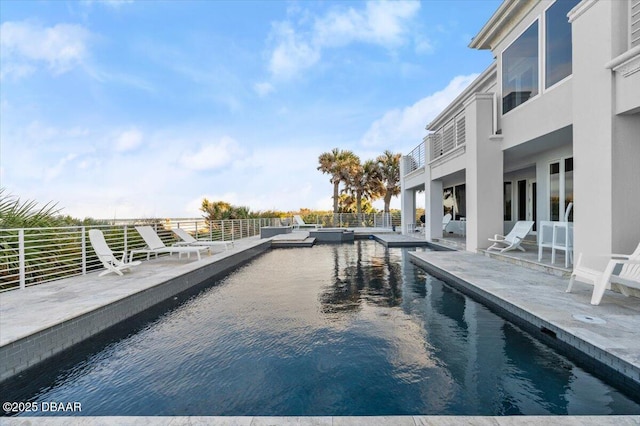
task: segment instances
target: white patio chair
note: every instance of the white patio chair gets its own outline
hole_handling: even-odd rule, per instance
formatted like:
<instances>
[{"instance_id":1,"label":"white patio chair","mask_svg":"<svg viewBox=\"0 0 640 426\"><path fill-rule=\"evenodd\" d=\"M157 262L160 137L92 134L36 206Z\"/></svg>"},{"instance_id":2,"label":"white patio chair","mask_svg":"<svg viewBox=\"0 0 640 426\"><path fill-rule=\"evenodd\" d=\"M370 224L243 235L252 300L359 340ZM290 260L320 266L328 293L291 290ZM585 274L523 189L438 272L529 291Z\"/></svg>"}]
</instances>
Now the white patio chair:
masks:
<instances>
[{"instance_id":1,"label":"white patio chair","mask_svg":"<svg viewBox=\"0 0 640 426\"><path fill-rule=\"evenodd\" d=\"M518 221L509 233L505 236L497 234L492 238L488 239L494 244L487 248L488 251L495 250L503 253L515 249L522 251L526 251L520 244L530 232L534 223L533 221Z\"/></svg>"},{"instance_id":2,"label":"white patio chair","mask_svg":"<svg viewBox=\"0 0 640 426\"><path fill-rule=\"evenodd\" d=\"M551 263L555 265L555 255L557 250L565 251L565 267L568 267L569 263L573 264L573 223L569 222L569 218L574 202L570 202L567 206L563 221L540 221L538 231L538 262L541 262L544 248L552 248Z\"/></svg>"},{"instance_id":3,"label":"white patio chair","mask_svg":"<svg viewBox=\"0 0 640 426\"><path fill-rule=\"evenodd\" d=\"M631 295L631 289L640 290L640 243L631 255L620 254L602 255L586 255L580 253L570 279L566 292L571 292L573 285L576 280L582 281L595 285L590 304L597 305L600 303L606 289L610 289L615 285L625 297ZM620 264L620 270L616 275L614 272Z\"/></svg>"},{"instance_id":4,"label":"white patio chair","mask_svg":"<svg viewBox=\"0 0 640 426\"><path fill-rule=\"evenodd\" d=\"M233 241L218 241L198 240L195 238L185 230L181 228L174 228L173 231L182 241L175 243L174 246L201 246L209 248L209 252L211 253L211 248L215 246L224 246L225 250L229 249L229 246L233 247Z\"/></svg>"},{"instance_id":5,"label":"white patio chair","mask_svg":"<svg viewBox=\"0 0 640 426\"><path fill-rule=\"evenodd\" d=\"M443 218L442 222L442 226L443 232L447 230L446 229L447 226L450 222L452 218L452 215L450 214L446 214Z\"/></svg>"},{"instance_id":6,"label":"white patio chair","mask_svg":"<svg viewBox=\"0 0 640 426\"><path fill-rule=\"evenodd\" d=\"M126 262L126 252L123 252L122 258L121 260L116 257L106 242L102 230L92 229L88 231L90 242L98 258L106 269L98 275L103 276L109 273L115 273L122 276L124 271L132 267L140 265L141 261Z\"/></svg>"},{"instance_id":7,"label":"white patio chair","mask_svg":"<svg viewBox=\"0 0 640 426\"><path fill-rule=\"evenodd\" d=\"M203 250L207 250L207 247L186 246L182 247L178 246L166 246L151 226L135 226L136 229L147 245L144 249L135 249L130 251L130 262L133 258L134 254L139 253L147 253L147 261L152 253L156 255L162 253L170 253L168 254L178 253L180 258L183 253L186 253L189 257L191 253L196 253L198 260L201 260L200 252Z\"/></svg>"},{"instance_id":8,"label":"white patio chair","mask_svg":"<svg viewBox=\"0 0 640 426\"><path fill-rule=\"evenodd\" d=\"M309 224L305 223L305 222L300 215L294 215L294 223L295 221L294 227L295 229L306 228L316 228L314 229L322 228L323 226L319 224Z\"/></svg>"}]
</instances>

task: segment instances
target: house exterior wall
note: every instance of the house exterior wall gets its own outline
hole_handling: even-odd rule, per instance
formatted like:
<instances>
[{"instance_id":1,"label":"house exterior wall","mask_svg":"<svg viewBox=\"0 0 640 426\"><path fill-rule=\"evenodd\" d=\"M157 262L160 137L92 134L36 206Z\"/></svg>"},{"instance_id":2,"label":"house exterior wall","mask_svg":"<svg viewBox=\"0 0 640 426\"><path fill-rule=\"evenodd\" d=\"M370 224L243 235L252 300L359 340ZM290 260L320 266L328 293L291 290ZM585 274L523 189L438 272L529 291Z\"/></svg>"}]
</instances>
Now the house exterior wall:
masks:
<instances>
[{"instance_id":1,"label":"house exterior wall","mask_svg":"<svg viewBox=\"0 0 640 426\"><path fill-rule=\"evenodd\" d=\"M442 189L457 183L466 184L467 250L473 251L488 246L488 236L509 231L516 219L504 221L503 181L536 181L536 221L550 220L549 163L573 157L574 253L630 253L640 241L640 47L631 48L629 41L629 1L583 0L569 14L572 36L572 74L547 89L539 76L539 93L502 116L502 53L537 19L539 23L539 61L544 62L544 25L546 9L555 3L551 0L507 0L472 42L472 47L491 50L497 60L426 128L435 132L464 109L466 141L462 150L425 161L424 185L427 214L427 239L439 237L441 233L442 207ZM539 66L540 74L545 66Z\"/></svg>"},{"instance_id":2,"label":"house exterior wall","mask_svg":"<svg viewBox=\"0 0 640 426\"><path fill-rule=\"evenodd\" d=\"M574 78L573 102L574 106L573 117L575 164L575 196L579 209L576 213L574 248L575 252L631 252L640 240L640 224L638 220L640 209L640 115L616 116L615 85L615 72L603 66L628 49L626 34L620 31L620 27L625 28L627 2L583 1L572 15Z\"/></svg>"},{"instance_id":3,"label":"house exterior wall","mask_svg":"<svg viewBox=\"0 0 640 426\"><path fill-rule=\"evenodd\" d=\"M612 180L613 184L612 191L612 226L613 252L631 253L640 242L640 113L633 115L622 115L614 117L614 125L612 159Z\"/></svg>"}]
</instances>

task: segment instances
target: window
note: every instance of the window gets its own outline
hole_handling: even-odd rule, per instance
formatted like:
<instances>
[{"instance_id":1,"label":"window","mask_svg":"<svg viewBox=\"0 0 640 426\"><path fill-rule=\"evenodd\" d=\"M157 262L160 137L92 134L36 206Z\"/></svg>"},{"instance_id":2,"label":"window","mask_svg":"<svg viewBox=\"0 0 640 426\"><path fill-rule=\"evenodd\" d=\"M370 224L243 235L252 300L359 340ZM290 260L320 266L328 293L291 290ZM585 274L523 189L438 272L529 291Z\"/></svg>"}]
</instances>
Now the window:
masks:
<instances>
[{"instance_id":1,"label":"window","mask_svg":"<svg viewBox=\"0 0 640 426\"><path fill-rule=\"evenodd\" d=\"M502 82L503 104L503 114L509 111L525 102L530 98L538 94L539 90L538 85L538 62L539 58L538 49L538 21L536 21L517 39L502 53Z\"/></svg>"},{"instance_id":2,"label":"window","mask_svg":"<svg viewBox=\"0 0 640 426\"><path fill-rule=\"evenodd\" d=\"M565 200L564 204L565 208L565 212L569 203L573 202L573 158L568 158L564 160L565 167L564 174L564 186ZM570 210L568 221L573 223L573 207L571 211Z\"/></svg>"},{"instance_id":3,"label":"window","mask_svg":"<svg viewBox=\"0 0 640 426\"><path fill-rule=\"evenodd\" d=\"M454 191L454 203L455 217L454 215L455 220L459 220L462 218L466 217L466 188L465 183L461 185L455 186Z\"/></svg>"},{"instance_id":4,"label":"window","mask_svg":"<svg viewBox=\"0 0 640 426\"><path fill-rule=\"evenodd\" d=\"M512 182L504 182L504 193L503 197L504 201L504 221L512 221Z\"/></svg>"},{"instance_id":5,"label":"window","mask_svg":"<svg viewBox=\"0 0 640 426\"><path fill-rule=\"evenodd\" d=\"M517 191L518 193L517 198L518 208L517 217L519 221L527 220L527 180L518 180L517 183Z\"/></svg>"},{"instance_id":6,"label":"window","mask_svg":"<svg viewBox=\"0 0 640 426\"><path fill-rule=\"evenodd\" d=\"M572 42L571 25L568 21L567 15L572 8L576 6L579 0L557 0L553 5L546 10L545 17L545 65L545 87L548 88L572 74Z\"/></svg>"},{"instance_id":7,"label":"window","mask_svg":"<svg viewBox=\"0 0 640 426\"><path fill-rule=\"evenodd\" d=\"M629 16L630 20L629 25L629 36L630 48L640 46L640 0L632 0L629 5Z\"/></svg>"},{"instance_id":8,"label":"window","mask_svg":"<svg viewBox=\"0 0 640 426\"><path fill-rule=\"evenodd\" d=\"M560 162L550 164L549 168L550 176L550 220L555 221L559 221L560 215L559 207L560 191Z\"/></svg>"},{"instance_id":9,"label":"window","mask_svg":"<svg viewBox=\"0 0 640 426\"><path fill-rule=\"evenodd\" d=\"M443 191L443 215L450 214L453 216L454 212L453 211L454 205L453 188L451 187L449 188L445 188Z\"/></svg>"},{"instance_id":10,"label":"window","mask_svg":"<svg viewBox=\"0 0 640 426\"><path fill-rule=\"evenodd\" d=\"M568 158L551 163L549 167L549 192L550 220L555 221L564 220L565 211L569 203L573 201L573 158ZM568 220L572 223L574 209L571 209Z\"/></svg>"},{"instance_id":11,"label":"window","mask_svg":"<svg viewBox=\"0 0 640 426\"><path fill-rule=\"evenodd\" d=\"M443 191L443 211L444 215L451 214L454 220L460 220L460 218L466 217L466 188L465 183L454 187L445 188Z\"/></svg>"}]
</instances>

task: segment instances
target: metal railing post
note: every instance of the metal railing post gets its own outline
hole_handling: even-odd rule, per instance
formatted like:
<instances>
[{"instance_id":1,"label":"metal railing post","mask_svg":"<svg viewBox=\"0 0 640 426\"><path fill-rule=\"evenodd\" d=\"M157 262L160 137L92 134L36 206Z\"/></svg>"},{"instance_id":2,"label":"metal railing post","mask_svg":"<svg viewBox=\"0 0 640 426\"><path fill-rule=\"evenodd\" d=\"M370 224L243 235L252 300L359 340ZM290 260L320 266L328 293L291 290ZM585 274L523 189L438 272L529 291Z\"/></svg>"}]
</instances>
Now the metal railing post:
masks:
<instances>
[{"instance_id":1,"label":"metal railing post","mask_svg":"<svg viewBox=\"0 0 640 426\"><path fill-rule=\"evenodd\" d=\"M123 248L126 258L126 254L128 251L128 226L129 225L125 224L123 230L124 234L123 239Z\"/></svg>"},{"instance_id":2,"label":"metal railing post","mask_svg":"<svg viewBox=\"0 0 640 426\"><path fill-rule=\"evenodd\" d=\"M225 226L225 222L223 219L221 222L221 235L222 241L225 241Z\"/></svg>"},{"instance_id":3,"label":"metal railing post","mask_svg":"<svg viewBox=\"0 0 640 426\"><path fill-rule=\"evenodd\" d=\"M86 275L87 270L86 263L87 258L86 253L86 243L85 228L83 225L81 228L81 242L82 264L82 275Z\"/></svg>"},{"instance_id":4,"label":"metal railing post","mask_svg":"<svg viewBox=\"0 0 640 426\"><path fill-rule=\"evenodd\" d=\"M26 285L25 262L25 257L24 234L24 229L19 229L18 232L19 257L19 269L20 289L25 289Z\"/></svg>"}]
</instances>

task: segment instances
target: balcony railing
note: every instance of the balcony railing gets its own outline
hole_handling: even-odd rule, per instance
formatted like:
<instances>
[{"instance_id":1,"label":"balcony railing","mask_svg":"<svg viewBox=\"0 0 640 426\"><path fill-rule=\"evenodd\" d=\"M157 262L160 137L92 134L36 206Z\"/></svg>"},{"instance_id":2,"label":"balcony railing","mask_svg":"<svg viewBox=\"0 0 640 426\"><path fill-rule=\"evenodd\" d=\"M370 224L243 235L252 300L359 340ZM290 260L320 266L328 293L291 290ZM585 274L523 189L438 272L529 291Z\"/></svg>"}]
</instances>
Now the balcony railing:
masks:
<instances>
[{"instance_id":1,"label":"balcony railing","mask_svg":"<svg viewBox=\"0 0 640 426\"><path fill-rule=\"evenodd\" d=\"M422 167L424 167L425 163L425 142L422 142L408 154L405 158L405 165L406 175Z\"/></svg>"},{"instance_id":2,"label":"balcony railing","mask_svg":"<svg viewBox=\"0 0 640 426\"><path fill-rule=\"evenodd\" d=\"M430 148L431 161L454 150L465 143L465 119L464 112L452 119L433 133L429 134L425 139Z\"/></svg>"}]
</instances>

